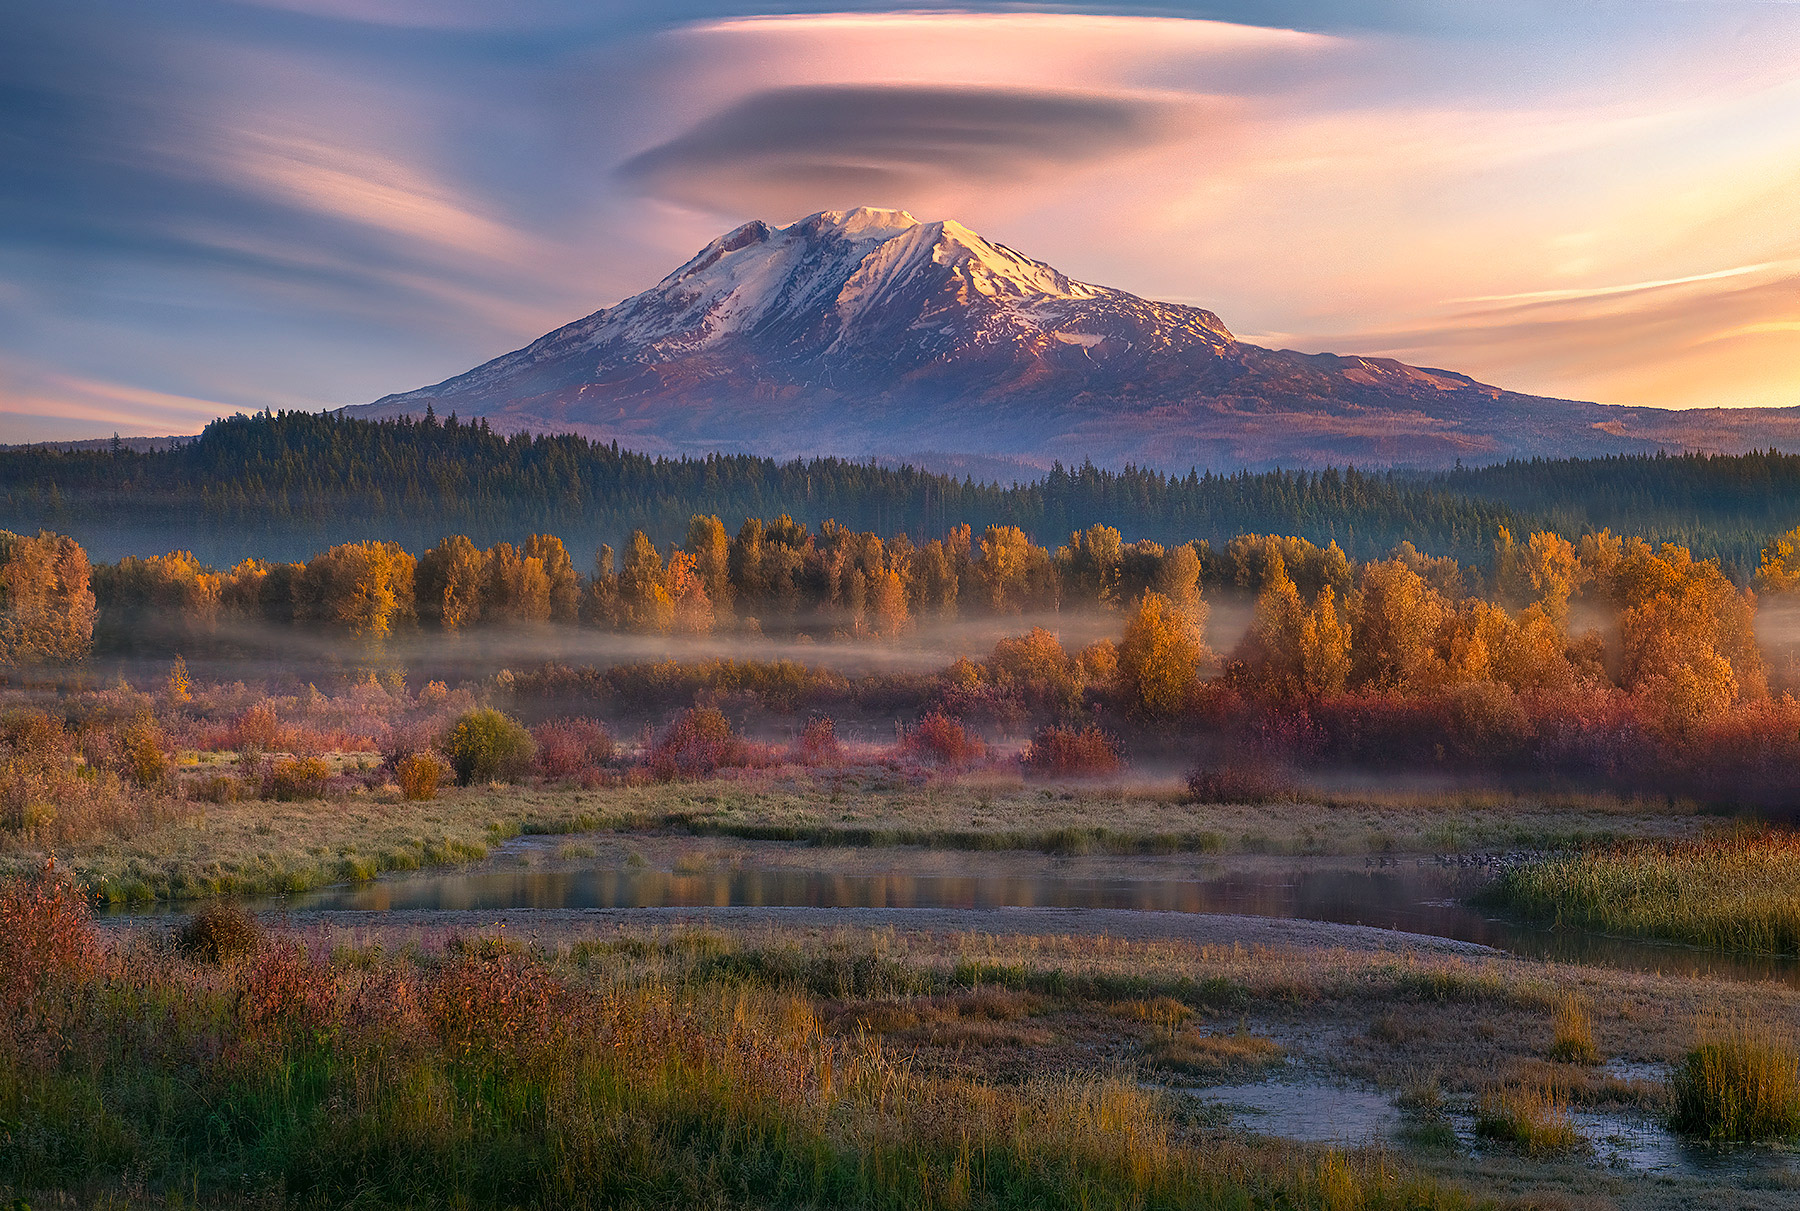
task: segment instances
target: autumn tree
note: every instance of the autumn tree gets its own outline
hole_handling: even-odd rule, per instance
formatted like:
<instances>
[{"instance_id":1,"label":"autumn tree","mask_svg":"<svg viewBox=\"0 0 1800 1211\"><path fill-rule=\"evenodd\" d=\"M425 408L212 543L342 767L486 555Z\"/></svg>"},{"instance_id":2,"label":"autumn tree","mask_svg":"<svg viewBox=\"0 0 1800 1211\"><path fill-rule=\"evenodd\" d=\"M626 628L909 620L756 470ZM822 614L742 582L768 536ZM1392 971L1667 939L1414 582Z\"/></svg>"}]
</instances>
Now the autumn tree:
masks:
<instances>
[{"instance_id":1,"label":"autumn tree","mask_svg":"<svg viewBox=\"0 0 1800 1211\"><path fill-rule=\"evenodd\" d=\"M1653 552L1646 543L1635 539L1625 544L1612 577L1612 600L1619 610L1620 685L1658 709L1670 725L1688 728L1723 712L1736 702L1767 697L1766 670L1755 638L1753 598L1733 586L1713 561L1695 561L1688 550L1668 543Z\"/></svg>"},{"instance_id":2,"label":"autumn tree","mask_svg":"<svg viewBox=\"0 0 1800 1211\"><path fill-rule=\"evenodd\" d=\"M905 585L900 572L890 569L868 573L869 582L866 592L868 628L877 637L888 639L896 638L906 631L910 622Z\"/></svg>"},{"instance_id":3,"label":"autumn tree","mask_svg":"<svg viewBox=\"0 0 1800 1211\"><path fill-rule=\"evenodd\" d=\"M421 620L452 632L464 629L480 621L486 569L486 555L464 535L446 537L419 557L415 573L415 593L416 607Z\"/></svg>"},{"instance_id":4,"label":"autumn tree","mask_svg":"<svg viewBox=\"0 0 1800 1211\"><path fill-rule=\"evenodd\" d=\"M547 586L548 620L561 623L572 623L578 618L581 588L572 560L560 538L545 534L535 534L527 539L522 552L524 559L538 561Z\"/></svg>"},{"instance_id":5,"label":"autumn tree","mask_svg":"<svg viewBox=\"0 0 1800 1211\"><path fill-rule=\"evenodd\" d=\"M1205 607L1201 597L1200 581L1202 572L1201 560L1193 543L1170 548L1164 555L1155 574L1152 587L1167 598L1179 609L1191 615L1203 626L1205 617Z\"/></svg>"},{"instance_id":6,"label":"autumn tree","mask_svg":"<svg viewBox=\"0 0 1800 1211\"><path fill-rule=\"evenodd\" d=\"M188 551L174 551L164 555L141 558L128 556L111 565L102 565L92 570L91 585L98 607L97 623L104 646L126 650L189 641L210 631L218 620L223 578Z\"/></svg>"},{"instance_id":7,"label":"autumn tree","mask_svg":"<svg viewBox=\"0 0 1800 1211\"><path fill-rule=\"evenodd\" d=\"M1355 686L1386 690L1414 691L1429 687L1438 671L1437 644L1439 632L1449 615L1449 605L1420 575L1396 559L1365 564L1349 610L1352 643L1349 682Z\"/></svg>"},{"instance_id":8,"label":"autumn tree","mask_svg":"<svg viewBox=\"0 0 1800 1211\"><path fill-rule=\"evenodd\" d=\"M1800 588L1800 526L1785 532L1773 539L1762 550L1761 563L1755 577L1755 588L1762 593L1791 593Z\"/></svg>"},{"instance_id":9,"label":"autumn tree","mask_svg":"<svg viewBox=\"0 0 1800 1211\"><path fill-rule=\"evenodd\" d=\"M632 630L646 633L667 634L675 624L675 604L665 583L665 564L650 539L641 530L634 532L625 554L619 580L620 613L625 624Z\"/></svg>"},{"instance_id":10,"label":"autumn tree","mask_svg":"<svg viewBox=\"0 0 1800 1211\"><path fill-rule=\"evenodd\" d=\"M552 613L551 582L541 559L530 555L510 543L502 542L491 547L486 554L482 601L482 615L489 623L534 624L549 621Z\"/></svg>"},{"instance_id":11,"label":"autumn tree","mask_svg":"<svg viewBox=\"0 0 1800 1211\"><path fill-rule=\"evenodd\" d=\"M1078 705L1083 681L1078 666L1071 659L1056 635L1043 627L1034 627L1022 636L998 640L987 663L994 683L1017 693L1027 702L1041 709L1068 711Z\"/></svg>"},{"instance_id":12,"label":"autumn tree","mask_svg":"<svg viewBox=\"0 0 1800 1211\"><path fill-rule=\"evenodd\" d=\"M1302 625L1300 640L1301 648L1301 681L1306 694L1315 697L1338 693L1345 688L1350 669L1351 636L1336 606L1334 588L1326 583L1320 590Z\"/></svg>"},{"instance_id":13,"label":"autumn tree","mask_svg":"<svg viewBox=\"0 0 1800 1211\"><path fill-rule=\"evenodd\" d=\"M696 635L709 633L713 628L715 620L714 608L694 556L686 551L677 549L671 553L664 574L663 588L670 602L670 629L682 634Z\"/></svg>"},{"instance_id":14,"label":"autumn tree","mask_svg":"<svg viewBox=\"0 0 1800 1211\"><path fill-rule=\"evenodd\" d=\"M1151 718L1169 718L1180 712L1196 688L1200 667L1207 656L1200 629L1193 619L1160 594L1153 592L1145 594L1123 635L1117 655L1117 674L1120 691L1131 709Z\"/></svg>"},{"instance_id":15,"label":"autumn tree","mask_svg":"<svg viewBox=\"0 0 1800 1211\"><path fill-rule=\"evenodd\" d=\"M694 515L690 520L684 548L694 561L695 571L715 614L727 618L731 614L733 597L730 564L730 544L724 525L717 516Z\"/></svg>"},{"instance_id":16,"label":"autumn tree","mask_svg":"<svg viewBox=\"0 0 1800 1211\"><path fill-rule=\"evenodd\" d=\"M381 639L390 635L396 626L414 619L415 560L395 542L369 542L342 544L308 560L299 589L301 617L339 627L360 638Z\"/></svg>"},{"instance_id":17,"label":"autumn tree","mask_svg":"<svg viewBox=\"0 0 1800 1211\"><path fill-rule=\"evenodd\" d=\"M982 590L984 605L995 614L1019 613L1028 607L1051 604L1045 598L1054 594L1048 553L1036 546L1022 530L1013 526L990 526L984 534L974 571Z\"/></svg>"},{"instance_id":18,"label":"autumn tree","mask_svg":"<svg viewBox=\"0 0 1800 1211\"><path fill-rule=\"evenodd\" d=\"M1248 691L1276 700L1297 697L1306 691L1303 658L1303 632L1308 615L1295 584L1286 572L1284 559L1275 551L1261 571L1263 587L1257 599L1250 624L1235 653L1233 676Z\"/></svg>"},{"instance_id":19,"label":"autumn tree","mask_svg":"<svg viewBox=\"0 0 1800 1211\"><path fill-rule=\"evenodd\" d=\"M624 625L621 590L621 580L614 550L610 545L602 544L595 556L595 570L588 583L581 607L581 618L592 625L615 628Z\"/></svg>"},{"instance_id":20,"label":"autumn tree","mask_svg":"<svg viewBox=\"0 0 1800 1211\"><path fill-rule=\"evenodd\" d=\"M1580 583L1582 565L1575 546L1566 539L1549 532L1534 532L1523 545L1516 543L1508 528L1501 527L1496 545L1495 573L1497 593L1502 602L1518 607L1536 604L1541 606L1546 616L1559 627L1566 626L1570 600Z\"/></svg>"},{"instance_id":21,"label":"autumn tree","mask_svg":"<svg viewBox=\"0 0 1800 1211\"><path fill-rule=\"evenodd\" d=\"M90 650L96 614L95 598L91 588L89 563L85 550L70 538L45 531L32 538L0 530L0 665L10 666L44 662L67 662L82 659Z\"/></svg>"},{"instance_id":22,"label":"autumn tree","mask_svg":"<svg viewBox=\"0 0 1800 1211\"><path fill-rule=\"evenodd\" d=\"M1086 530L1071 533L1068 544L1056 551L1055 561L1065 600L1096 604L1110 607L1120 604L1120 579L1124 546L1120 532L1113 527L1096 524Z\"/></svg>"},{"instance_id":23,"label":"autumn tree","mask_svg":"<svg viewBox=\"0 0 1800 1211\"><path fill-rule=\"evenodd\" d=\"M914 553L909 595L913 608L919 613L946 620L955 616L957 610L959 583L951 549L941 540L931 540Z\"/></svg>"}]
</instances>

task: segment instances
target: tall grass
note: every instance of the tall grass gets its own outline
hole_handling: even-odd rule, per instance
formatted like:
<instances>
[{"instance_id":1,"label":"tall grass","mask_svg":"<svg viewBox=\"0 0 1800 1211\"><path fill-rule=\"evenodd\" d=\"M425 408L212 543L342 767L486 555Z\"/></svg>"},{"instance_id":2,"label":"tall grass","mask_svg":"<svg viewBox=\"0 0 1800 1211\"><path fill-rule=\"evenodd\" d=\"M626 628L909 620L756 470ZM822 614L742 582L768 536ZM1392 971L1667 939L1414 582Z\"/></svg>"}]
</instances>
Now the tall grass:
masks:
<instances>
[{"instance_id":1,"label":"tall grass","mask_svg":"<svg viewBox=\"0 0 1800 1211\"><path fill-rule=\"evenodd\" d=\"M1492 898L1509 907L1566 924L1618 933L1660 938L1736 951L1800 955L1800 834L1766 832L1705 840L1631 844L1548 858L1513 869L1500 879Z\"/></svg>"},{"instance_id":2,"label":"tall grass","mask_svg":"<svg viewBox=\"0 0 1800 1211\"><path fill-rule=\"evenodd\" d=\"M1719 1140L1793 1139L1800 1136L1800 1055L1791 1042L1763 1033L1734 1028L1698 1042L1671 1078L1675 1102L1673 1124L1680 1132Z\"/></svg>"},{"instance_id":3,"label":"tall grass","mask_svg":"<svg viewBox=\"0 0 1800 1211\"><path fill-rule=\"evenodd\" d=\"M0 1034L0 1196L29 1200L178 1189L202 1204L246 1197L270 1206L610 1207L704 1205L872 1207L1462 1207L1460 1193L1407 1179L1375 1159L1192 1142L1173 1131L1157 1095L1127 1080L1062 1078L1010 1086L913 1069L863 1033L829 1033L806 990L700 977L596 979L621 954L591 951L574 967L509 946L461 945L439 954L314 953L293 938L269 937L251 954L225 964L190 962L167 950L106 948L85 924L71 932L67 891L18 885L6 892L6 960L31 975L12 986L15 1021L55 1023L53 1032Z\"/></svg>"},{"instance_id":4,"label":"tall grass","mask_svg":"<svg viewBox=\"0 0 1800 1211\"><path fill-rule=\"evenodd\" d=\"M1550 1156L1581 1150L1588 1144L1570 1119L1565 1102L1553 1090L1526 1085L1513 1085L1490 1091L1479 1103L1476 1120L1476 1131L1479 1136L1509 1144L1534 1157Z\"/></svg>"}]
</instances>

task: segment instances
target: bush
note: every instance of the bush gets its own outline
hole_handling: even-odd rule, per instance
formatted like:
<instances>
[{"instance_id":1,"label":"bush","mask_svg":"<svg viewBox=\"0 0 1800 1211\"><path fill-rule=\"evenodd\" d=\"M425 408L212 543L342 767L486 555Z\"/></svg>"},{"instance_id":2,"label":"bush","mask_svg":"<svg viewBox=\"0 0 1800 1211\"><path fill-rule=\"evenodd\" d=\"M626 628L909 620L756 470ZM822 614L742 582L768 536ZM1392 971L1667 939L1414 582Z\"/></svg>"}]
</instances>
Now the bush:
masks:
<instances>
[{"instance_id":1,"label":"bush","mask_svg":"<svg viewBox=\"0 0 1800 1211\"><path fill-rule=\"evenodd\" d=\"M1298 787L1281 772L1268 766L1237 763L1197 768L1187 777L1187 788L1193 801L1201 803L1260 804L1294 801L1298 796Z\"/></svg>"},{"instance_id":2,"label":"bush","mask_svg":"<svg viewBox=\"0 0 1800 1211\"><path fill-rule=\"evenodd\" d=\"M743 742L732 734L729 722L721 711L711 707L697 707L683 712L652 745L645 761L652 775L662 781L705 776L723 767L744 764L749 753Z\"/></svg>"},{"instance_id":3,"label":"bush","mask_svg":"<svg viewBox=\"0 0 1800 1211\"><path fill-rule=\"evenodd\" d=\"M177 949L188 957L208 962L223 963L252 954L261 942L262 932L260 925L251 914L233 905L213 904L198 910L177 932L175 938Z\"/></svg>"},{"instance_id":4,"label":"bush","mask_svg":"<svg viewBox=\"0 0 1800 1211\"><path fill-rule=\"evenodd\" d=\"M615 754L615 744L611 735L598 723L590 719L565 719L539 725L530 732L537 746L536 761L539 772L546 778L556 779L574 778L611 762Z\"/></svg>"},{"instance_id":5,"label":"bush","mask_svg":"<svg viewBox=\"0 0 1800 1211\"><path fill-rule=\"evenodd\" d=\"M254 704L245 710L231 726L231 747L242 752L267 753L281 750L287 745L287 734L272 703L265 699Z\"/></svg>"},{"instance_id":6,"label":"bush","mask_svg":"<svg viewBox=\"0 0 1800 1211\"><path fill-rule=\"evenodd\" d=\"M21 1041L25 1018L44 993L57 984L80 979L92 972L100 961L100 949L84 894L48 860L35 875L13 877L0 883L0 1011L9 1025L0 1035L0 1049L10 1041Z\"/></svg>"},{"instance_id":7,"label":"bush","mask_svg":"<svg viewBox=\"0 0 1800 1211\"><path fill-rule=\"evenodd\" d=\"M1675 1103L1673 1127L1686 1134L1724 1141L1800 1138L1800 1057L1790 1041L1738 1030L1704 1041L1690 1051L1671 1079Z\"/></svg>"},{"instance_id":8,"label":"bush","mask_svg":"<svg viewBox=\"0 0 1800 1211\"><path fill-rule=\"evenodd\" d=\"M1022 755L1021 760L1027 770L1055 777L1081 777L1116 773L1123 765L1119 743L1096 726L1090 725L1081 729L1059 726L1051 726L1040 729Z\"/></svg>"},{"instance_id":9,"label":"bush","mask_svg":"<svg viewBox=\"0 0 1800 1211\"><path fill-rule=\"evenodd\" d=\"M132 782L144 789L154 790L164 788L172 774L172 764L165 751L166 741L161 729L153 722L142 718L125 729L121 737L124 752L125 772Z\"/></svg>"},{"instance_id":10,"label":"bush","mask_svg":"<svg viewBox=\"0 0 1800 1211\"><path fill-rule=\"evenodd\" d=\"M960 722L941 712L933 712L920 719L917 724L904 735L901 746L903 752L918 759L928 760L953 768L963 768L985 756L985 746L978 737L971 737Z\"/></svg>"},{"instance_id":11,"label":"bush","mask_svg":"<svg viewBox=\"0 0 1800 1211\"><path fill-rule=\"evenodd\" d=\"M274 762L265 781L265 796L280 801L296 801L324 798L331 771L329 763L320 757L285 757Z\"/></svg>"},{"instance_id":12,"label":"bush","mask_svg":"<svg viewBox=\"0 0 1800 1211\"><path fill-rule=\"evenodd\" d=\"M395 766L396 779L405 799L415 801L428 801L435 798L444 771L440 759L429 753L414 753L399 760Z\"/></svg>"},{"instance_id":13,"label":"bush","mask_svg":"<svg viewBox=\"0 0 1800 1211\"><path fill-rule=\"evenodd\" d=\"M188 798L195 801L222 804L236 802L244 797L244 784L239 778L224 774L213 774L194 779L188 783L186 789Z\"/></svg>"},{"instance_id":14,"label":"bush","mask_svg":"<svg viewBox=\"0 0 1800 1211\"><path fill-rule=\"evenodd\" d=\"M816 716L809 720L795 744L794 757L799 763L810 766L829 765L841 762L843 754L842 746L835 733L835 723L830 717Z\"/></svg>"},{"instance_id":15,"label":"bush","mask_svg":"<svg viewBox=\"0 0 1800 1211\"><path fill-rule=\"evenodd\" d=\"M494 709L486 708L468 712L457 720L444 743L445 751L460 785L519 777L528 770L535 750L535 745L529 732L516 721Z\"/></svg>"}]
</instances>

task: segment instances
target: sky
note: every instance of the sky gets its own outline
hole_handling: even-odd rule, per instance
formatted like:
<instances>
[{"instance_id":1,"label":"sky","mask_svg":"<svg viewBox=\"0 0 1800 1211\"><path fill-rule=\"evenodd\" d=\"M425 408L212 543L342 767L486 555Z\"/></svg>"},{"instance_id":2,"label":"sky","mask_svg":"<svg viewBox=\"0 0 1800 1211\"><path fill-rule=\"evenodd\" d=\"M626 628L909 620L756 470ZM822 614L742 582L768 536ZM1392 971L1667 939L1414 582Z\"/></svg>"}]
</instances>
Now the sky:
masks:
<instances>
[{"instance_id":1,"label":"sky","mask_svg":"<svg viewBox=\"0 0 1800 1211\"><path fill-rule=\"evenodd\" d=\"M1800 0L1214 0L1189 4L906 7L712 0L21 0L0 43L0 442L197 432L212 417L243 411L339 407L438 381L652 285L718 234L754 217L781 224L818 210L868 204L951 218L1080 279L1214 310L1243 340L1309 351L1389 355L1535 394L1666 407L1800 406Z\"/></svg>"}]
</instances>

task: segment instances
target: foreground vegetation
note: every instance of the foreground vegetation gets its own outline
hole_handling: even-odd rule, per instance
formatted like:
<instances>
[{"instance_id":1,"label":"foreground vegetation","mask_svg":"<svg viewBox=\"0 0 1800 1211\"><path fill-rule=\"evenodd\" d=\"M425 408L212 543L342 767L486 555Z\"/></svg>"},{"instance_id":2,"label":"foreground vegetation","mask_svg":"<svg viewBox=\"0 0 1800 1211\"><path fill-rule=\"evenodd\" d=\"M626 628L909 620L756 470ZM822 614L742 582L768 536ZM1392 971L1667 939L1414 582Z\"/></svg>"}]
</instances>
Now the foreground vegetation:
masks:
<instances>
[{"instance_id":1,"label":"foreground vegetation","mask_svg":"<svg viewBox=\"0 0 1800 1211\"><path fill-rule=\"evenodd\" d=\"M436 954L314 953L299 939L248 940L220 966L144 945L107 946L89 930L72 889L44 881L11 885L0 899L0 989L15 1029L0 1040L0 1188L26 1198L63 1190L118 1205L161 1200L164 1190L207 1203L608 1207L672 1205L1090 1207L1462 1207L1468 1198L1396 1173L1382 1158L1260 1150L1184 1136L1153 1094L1125 1080L1052 1076L1010 1084L914 1069L869 1035L827 1031L817 999L740 964L714 963L711 978L659 979L616 957L631 947L580 946L560 965L505 945L461 944ZM906 989L918 977L881 962L860 966L863 983ZM699 956L726 958L700 940Z\"/></svg>"},{"instance_id":2,"label":"foreground vegetation","mask_svg":"<svg viewBox=\"0 0 1800 1211\"><path fill-rule=\"evenodd\" d=\"M224 909L165 934L149 926L96 933L68 885L33 877L0 890L0 1005L17 1028L0 1037L0 1197L50 1205L198 1205L731 1206L1462 1207L1499 1199L1518 1206L1558 1206L1553 1190L1577 1188L1642 1208L1704 1204L1720 1187L1676 1174L1638 1180L1588 1167L1572 1108L1667 1120L1702 1138L1793 1137L1794 1048L1800 1005L1797 991L1503 960L1332 949L1264 951L1110 939L755 929L732 932L575 926L471 935L419 926L277 933ZM1175 1089L1297 1072L1370 1085L1395 1097L1423 1149L1412 1158L1260 1141L1218 1122ZM1440 1135L1447 1111L1474 1117L1482 1142L1470 1150ZM1672 1067L1671 1085L1613 1074L1611 1060ZM1793 1191L1769 1185L1762 1198L1740 1187L1740 1205L1775 1207ZM1707 1016L1753 1024L1751 1032L1694 1028Z\"/></svg>"}]
</instances>

